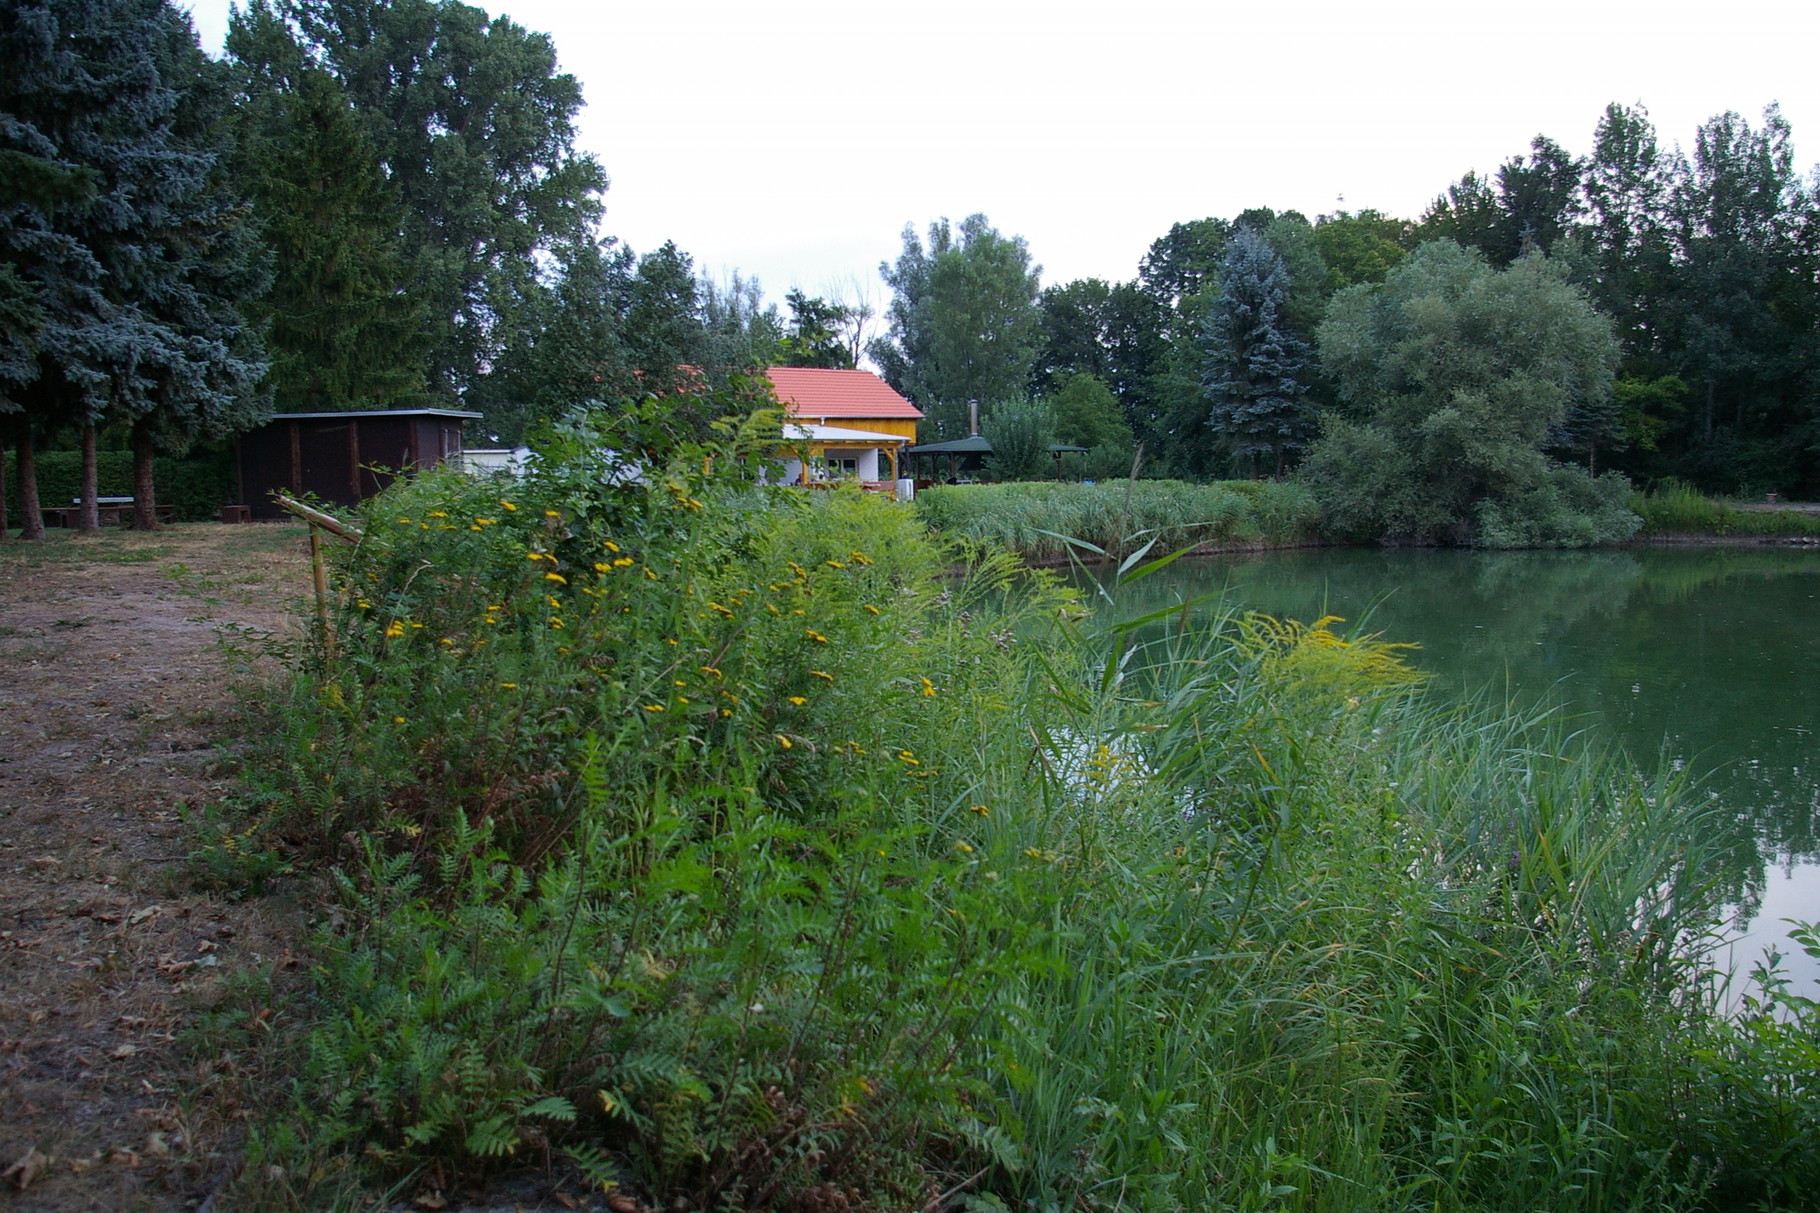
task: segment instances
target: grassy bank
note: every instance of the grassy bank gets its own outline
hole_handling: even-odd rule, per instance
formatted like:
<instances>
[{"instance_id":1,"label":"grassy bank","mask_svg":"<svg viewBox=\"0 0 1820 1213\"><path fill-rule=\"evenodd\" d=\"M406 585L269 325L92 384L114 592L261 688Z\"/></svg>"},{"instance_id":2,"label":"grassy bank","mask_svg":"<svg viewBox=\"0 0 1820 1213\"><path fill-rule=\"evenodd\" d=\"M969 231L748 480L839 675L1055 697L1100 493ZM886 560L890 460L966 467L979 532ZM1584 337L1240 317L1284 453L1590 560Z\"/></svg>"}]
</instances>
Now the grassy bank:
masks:
<instances>
[{"instance_id":1,"label":"grassy bank","mask_svg":"<svg viewBox=\"0 0 1820 1213\"><path fill-rule=\"evenodd\" d=\"M1639 535L1640 539L1677 537L1739 539L1757 538L1770 539L1820 538L1820 512L1812 509L1790 509L1742 508L1721 498L1708 497L1682 482L1672 481L1632 496L1629 507L1644 520Z\"/></svg>"},{"instance_id":2,"label":"grassy bank","mask_svg":"<svg viewBox=\"0 0 1820 1213\"><path fill-rule=\"evenodd\" d=\"M558 1159L655 1207L687 1209L1656 1209L1758 1199L1797 1205L1817 1190L1812 1008L1791 998L1733 1024L1714 1017L1702 951L1717 911L1687 839L1701 836L1676 783L1576 749L1546 722L1440 712L1391 646L1313 626L1228 617L1138 644L1146 620L1100 629L1050 583L1001 557L931 543L908 511L859 494L768 491L739 480L743 450L682 447L651 485L603 486L585 452L632 444L585 426L522 486L427 475L372 502L363 541L340 568L332 653L301 659L241 820L210 840L213 861L258 870L280 850L330 871L317 1020L291 1096L257 1131L240 1196L253 1207L328 1206Z\"/></svg>"},{"instance_id":3,"label":"grassy bank","mask_svg":"<svg viewBox=\"0 0 1820 1213\"><path fill-rule=\"evenodd\" d=\"M1296 546L1315 537L1320 512L1307 488L1295 482L1230 481L1200 486L1177 481L1137 481L1093 485L1037 483L937 487L918 493L916 511L928 526L945 534L1006 548L1035 563L1066 558L1065 535L1113 552L1132 549L1154 539L1160 552L1191 546L1240 549Z\"/></svg>"}]
</instances>

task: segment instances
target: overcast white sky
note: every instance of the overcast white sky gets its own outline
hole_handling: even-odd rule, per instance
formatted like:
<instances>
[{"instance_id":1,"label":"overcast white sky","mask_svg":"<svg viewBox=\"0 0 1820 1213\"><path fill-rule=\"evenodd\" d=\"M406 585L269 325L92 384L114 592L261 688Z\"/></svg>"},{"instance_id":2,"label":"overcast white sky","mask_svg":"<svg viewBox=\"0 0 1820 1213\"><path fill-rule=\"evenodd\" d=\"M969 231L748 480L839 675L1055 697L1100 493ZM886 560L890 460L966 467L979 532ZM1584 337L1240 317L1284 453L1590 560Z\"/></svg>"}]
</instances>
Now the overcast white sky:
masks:
<instances>
[{"instance_id":1,"label":"overcast white sky","mask_svg":"<svg viewBox=\"0 0 1820 1213\"><path fill-rule=\"evenodd\" d=\"M854 280L883 300L877 264L898 254L902 226L984 211L1001 232L1025 236L1047 284L1088 276L1129 280L1148 244L1176 222L1263 206L1317 213L1370 207L1411 218L1465 170L1490 171L1542 132L1582 155L1607 102L1646 104L1663 143L1689 146L1701 121L1730 108L1752 120L1773 100L1793 125L1798 166L1809 171L1820 132L1819 5L1810 0L1542 0L1500 5L1480 0L1268 3L1156 0L646 0L620 4L565 0L495 0L482 6L553 36L562 63L585 87L579 142L611 175L605 228L641 253L673 238L707 275L755 274L776 303L790 286L839 295ZM194 0L193 11L205 48L219 52L230 0Z\"/></svg>"}]
</instances>

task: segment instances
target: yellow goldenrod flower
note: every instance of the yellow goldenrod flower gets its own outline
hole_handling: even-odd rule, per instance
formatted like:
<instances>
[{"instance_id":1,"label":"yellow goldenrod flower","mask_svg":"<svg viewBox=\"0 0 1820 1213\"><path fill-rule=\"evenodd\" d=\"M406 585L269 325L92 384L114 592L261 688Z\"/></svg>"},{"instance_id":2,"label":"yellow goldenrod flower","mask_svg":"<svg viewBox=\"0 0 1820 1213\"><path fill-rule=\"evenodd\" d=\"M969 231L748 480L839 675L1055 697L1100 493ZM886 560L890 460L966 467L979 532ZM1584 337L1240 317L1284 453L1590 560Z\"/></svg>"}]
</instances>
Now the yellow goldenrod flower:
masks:
<instances>
[{"instance_id":1,"label":"yellow goldenrod flower","mask_svg":"<svg viewBox=\"0 0 1820 1213\"><path fill-rule=\"evenodd\" d=\"M473 519L475 524L481 526L495 525L497 520L490 517L477 517Z\"/></svg>"},{"instance_id":2,"label":"yellow goldenrod flower","mask_svg":"<svg viewBox=\"0 0 1820 1213\"><path fill-rule=\"evenodd\" d=\"M680 688L686 686L685 682L679 679L673 679L673 686Z\"/></svg>"},{"instance_id":3,"label":"yellow goldenrod flower","mask_svg":"<svg viewBox=\"0 0 1820 1213\"><path fill-rule=\"evenodd\" d=\"M643 710L652 713L660 713L665 710L664 706L660 704L648 704L643 706Z\"/></svg>"},{"instance_id":4,"label":"yellow goldenrod flower","mask_svg":"<svg viewBox=\"0 0 1820 1213\"><path fill-rule=\"evenodd\" d=\"M562 629L564 625L562 619L552 616L549 620L549 627L554 630L558 630Z\"/></svg>"},{"instance_id":5,"label":"yellow goldenrod flower","mask_svg":"<svg viewBox=\"0 0 1820 1213\"><path fill-rule=\"evenodd\" d=\"M838 570L844 569L847 566L843 563L829 558L822 563L828 567Z\"/></svg>"},{"instance_id":6,"label":"yellow goldenrod flower","mask_svg":"<svg viewBox=\"0 0 1820 1213\"><path fill-rule=\"evenodd\" d=\"M501 682L499 685L500 689L507 690L517 690L518 688L517 684L513 682Z\"/></svg>"},{"instance_id":7,"label":"yellow goldenrod flower","mask_svg":"<svg viewBox=\"0 0 1820 1213\"><path fill-rule=\"evenodd\" d=\"M795 706L802 706L806 703L806 699L801 696L789 696L786 701Z\"/></svg>"},{"instance_id":8,"label":"yellow goldenrod flower","mask_svg":"<svg viewBox=\"0 0 1820 1213\"><path fill-rule=\"evenodd\" d=\"M444 519L448 517L447 513L440 511L431 511L426 514L426 518L440 519Z\"/></svg>"},{"instance_id":9,"label":"yellow goldenrod flower","mask_svg":"<svg viewBox=\"0 0 1820 1213\"><path fill-rule=\"evenodd\" d=\"M603 543L604 547L608 552L618 554L621 549L613 542L609 540Z\"/></svg>"},{"instance_id":10,"label":"yellow goldenrod flower","mask_svg":"<svg viewBox=\"0 0 1820 1213\"><path fill-rule=\"evenodd\" d=\"M356 604L358 608L364 610L371 609L371 604L365 600L357 600Z\"/></svg>"},{"instance_id":11,"label":"yellow goldenrod flower","mask_svg":"<svg viewBox=\"0 0 1820 1213\"><path fill-rule=\"evenodd\" d=\"M827 643L827 637L812 629L805 629L805 633L806 637L817 643Z\"/></svg>"},{"instance_id":12,"label":"yellow goldenrod flower","mask_svg":"<svg viewBox=\"0 0 1820 1213\"><path fill-rule=\"evenodd\" d=\"M635 562L632 558L623 556L612 561L612 567L619 568L631 567ZM647 576L651 575L647 569Z\"/></svg>"},{"instance_id":13,"label":"yellow goldenrod flower","mask_svg":"<svg viewBox=\"0 0 1820 1213\"><path fill-rule=\"evenodd\" d=\"M787 750L793 748L793 744L790 739L781 733L778 733L773 735L781 747Z\"/></svg>"},{"instance_id":14,"label":"yellow goldenrod flower","mask_svg":"<svg viewBox=\"0 0 1820 1213\"><path fill-rule=\"evenodd\" d=\"M853 562L865 566L870 566L873 562L871 559L859 551L850 551L848 554L848 559Z\"/></svg>"},{"instance_id":15,"label":"yellow goldenrod flower","mask_svg":"<svg viewBox=\"0 0 1820 1213\"><path fill-rule=\"evenodd\" d=\"M564 585L568 584L566 577L557 572L552 571L544 573L544 580L549 581Z\"/></svg>"},{"instance_id":16,"label":"yellow goldenrod flower","mask_svg":"<svg viewBox=\"0 0 1820 1213\"><path fill-rule=\"evenodd\" d=\"M983 805L974 805L969 808L970 812L980 816L985 816L989 814L989 810L987 806Z\"/></svg>"},{"instance_id":17,"label":"yellow goldenrod flower","mask_svg":"<svg viewBox=\"0 0 1820 1213\"><path fill-rule=\"evenodd\" d=\"M722 617L728 619L734 618L734 611L717 602L711 601L707 604L709 608Z\"/></svg>"},{"instance_id":18,"label":"yellow goldenrod flower","mask_svg":"<svg viewBox=\"0 0 1820 1213\"><path fill-rule=\"evenodd\" d=\"M781 612L772 603L765 603L765 610L769 613L775 616L781 616Z\"/></svg>"},{"instance_id":19,"label":"yellow goldenrod flower","mask_svg":"<svg viewBox=\"0 0 1820 1213\"><path fill-rule=\"evenodd\" d=\"M808 672L810 676L824 681L831 684L834 681L833 676L823 671L810 669Z\"/></svg>"},{"instance_id":20,"label":"yellow goldenrod flower","mask_svg":"<svg viewBox=\"0 0 1820 1213\"><path fill-rule=\"evenodd\" d=\"M396 520L398 525L402 525L407 526L412 524L412 520L408 518L400 518Z\"/></svg>"},{"instance_id":21,"label":"yellow goldenrod flower","mask_svg":"<svg viewBox=\"0 0 1820 1213\"><path fill-rule=\"evenodd\" d=\"M514 504L505 500L501 500L497 503L508 512L516 512L518 507Z\"/></svg>"},{"instance_id":22,"label":"yellow goldenrod flower","mask_svg":"<svg viewBox=\"0 0 1820 1213\"><path fill-rule=\"evenodd\" d=\"M548 519L556 519L561 517L561 512L553 509L547 509L543 512L543 516Z\"/></svg>"},{"instance_id":23,"label":"yellow goldenrod flower","mask_svg":"<svg viewBox=\"0 0 1820 1213\"><path fill-rule=\"evenodd\" d=\"M897 756L900 761L912 766L920 765L917 759L915 759L912 752L908 750L900 750Z\"/></svg>"},{"instance_id":24,"label":"yellow goldenrod flower","mask_svg":"<svg viewBox=\"0 0 1820 1213\"><path fill-rule=\"evenodd\" d=\"M874 616L880 615L879 609L871 604L862 604L862 609Z\"/></svg>"},{"instance_id":25,"label":"yellow goldenrod flower","mask_svg":"<svg viewBox=\"0 0 1820 1213\"><path fill-rule=\"evenodd\" d=\"M920 678L921 688L920 694L924 697L934 697L935 691L931 680L926 677Z\"/></svg>"},{"instance_id":26,"label":"yellow goldenrod flower","mask_svg":"<svg viewBox=\"0 0 1820 1213\"><path fill-rule=\"evenodd\" d=\"M472 531L478 532L484 530L479 524L473 524L468 528Z\"/></svg>"},{"instance_id":27,"label":"yellow goldenrod flower","mask_svg":"<svg viewBox=\"0 0 1820 1213\"><path fill-rule=\"evenodd\" d=\"M384 635L387 639L401 637L404 633L404 627L400 622L394 621L385 629Z\"/></svg>"},{"instance_id":28,"label":"yellow goldenrod flower","mask_svg":"<svg viewBox=\"0 0 1820 1213\"><path fill-rule=\"evenodd\" d=\"M700 672L707 676L719 680L722 676L721 672L718 668L711 666L702 666L698 667Z\"/></svg>"},{"instance_id":29,"label":"yellow goldenrod flower","mask_svg":"<svg viewBox=\"0 0 1820 1213\"><path fill-rule=\"evenodd\" d=\"M803 579L808 576L807 572L804 568L793 561L788 561L787 566L797 578Z\"/></svg>"}]
</instances>

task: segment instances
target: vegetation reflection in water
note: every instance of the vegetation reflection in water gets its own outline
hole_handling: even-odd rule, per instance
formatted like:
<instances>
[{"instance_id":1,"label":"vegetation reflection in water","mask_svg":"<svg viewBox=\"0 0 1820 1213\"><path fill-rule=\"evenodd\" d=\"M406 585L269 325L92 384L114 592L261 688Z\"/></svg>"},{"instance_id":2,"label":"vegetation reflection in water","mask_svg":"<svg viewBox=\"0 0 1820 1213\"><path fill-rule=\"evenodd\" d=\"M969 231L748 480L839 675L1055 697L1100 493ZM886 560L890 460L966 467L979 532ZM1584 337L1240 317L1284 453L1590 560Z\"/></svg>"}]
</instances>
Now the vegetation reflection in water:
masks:
<instances>
[{"instance_id":1,"label":"vegetation reflection in water","mask_svg":"<svg viewBox=\"0 0 1820 1213\"><path fill-rule=\"evenodd\" d=\"M1132 617L1201 595L1221 595L1202 609L1247 610L1310 621L1329 613L1344 617L1349 627L1420 645L1408 658L1433 676L1436 693L1507 701L1524 709L1546 702L1624 749L1637 763L1682 765L1727 806L1717 850L1727 858L1722 874L1744 933L1735 954L1741 972L1772 942L1793 955L1790 972L1814 980L1820 972L1784 940L1783 918L1820 919L1820 737L1815 688L1820 685L1820 556L1799 549L1640 548L1591 552L1482 552L1375 549L1301 551L1181 561L1117 593L1119 615Z\"/></svg>"}]
</instances>

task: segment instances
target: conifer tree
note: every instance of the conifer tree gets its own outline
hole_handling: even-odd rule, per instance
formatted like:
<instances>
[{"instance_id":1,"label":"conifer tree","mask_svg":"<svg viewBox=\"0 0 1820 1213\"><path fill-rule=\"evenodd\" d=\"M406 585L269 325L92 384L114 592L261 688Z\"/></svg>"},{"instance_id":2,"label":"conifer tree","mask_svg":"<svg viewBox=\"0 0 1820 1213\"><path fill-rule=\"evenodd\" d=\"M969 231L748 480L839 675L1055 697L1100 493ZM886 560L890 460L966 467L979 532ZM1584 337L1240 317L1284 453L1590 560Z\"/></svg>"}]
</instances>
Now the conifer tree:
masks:
<instances>
[{"instance_id":1,"label":"conifer tree","mask_svg":"<svg viewBox=\"0 0 1820 1213\"><path fill-rule=\"evenodd\" d=\"M1238 458L1249 458L1255 476L1260 456L1271 456L1275 475L1283 472L1286 455L1305 444L1310 426L1303 379L1309 364L1309 348L1289 328L1282 313L1290 282L1281 258L1255 230L1243 226L1229 239L1222 263L1221 287L1210 308L1202 330L1202 393L1208 408L1207 422Z\"/></svg>"},{"instance_id":2,"label":"conifer tree","mask_svg":"<svg viewBox=\"0 0 1820 1213\"><path fill-rule=\"evenodd\" d=\"M184 437L227 424L262 369L259 350L240 323L234 304L259 283L247 242L238 238L240 211L215 176L220 95L186 17L163 0L37 0L0 9L0 100L9 143L84 174L89 190L81 203L54 207L28 201L7 215L7 256L18 276L33 286L43 312L35 366L11 396L43 433L70 426L79 434L83 460L81 529L98 526L94 453L98 426L111 419L130 424L142 453L140 507L153 518L148 435L158 432Z\"/></svg>"},{"instance_id":3,"label":"conifer tree","mask_svg":"<svg viewBox=\"0 0 1820 1213\"><path fill-rule=\"evenodd\" d=\"M226 44L236 77L235 168L257 206L260 234L273 253L274 281L253 313L263 323L273 365L269 379L275 407L282 412L393 408L413 403L424 395L429 316L414 288L414 269L399 243L404 214L338 80L307 57L284 25L267 7L257 5L235 12Z\"/></svg>"}]
</instances>

